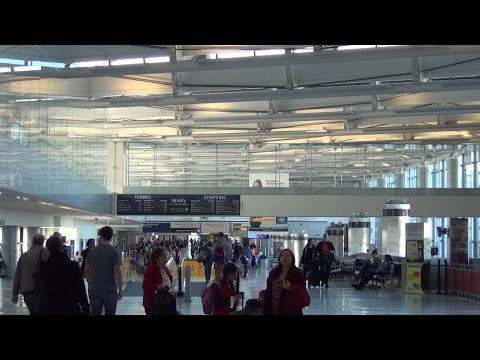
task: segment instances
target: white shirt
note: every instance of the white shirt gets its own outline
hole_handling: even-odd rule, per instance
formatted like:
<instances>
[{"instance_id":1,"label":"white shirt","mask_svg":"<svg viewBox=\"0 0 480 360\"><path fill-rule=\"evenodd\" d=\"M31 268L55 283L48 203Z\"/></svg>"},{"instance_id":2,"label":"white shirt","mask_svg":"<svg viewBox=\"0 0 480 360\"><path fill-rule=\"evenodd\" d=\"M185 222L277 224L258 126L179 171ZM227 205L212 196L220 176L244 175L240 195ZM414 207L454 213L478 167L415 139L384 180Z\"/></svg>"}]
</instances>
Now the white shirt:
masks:
<instances>
[{"instance_id":1,"label":"white shirt","mask_svg":"<svg viewBox=\"0 0 480 360\"><path fill-rule=\"evenodd\" d=\"M165 270L165 269L162 268L161 270L162 278L162 284L170 289L172 288L172 284L168 275Z\"/></svg>"}]
</instances>

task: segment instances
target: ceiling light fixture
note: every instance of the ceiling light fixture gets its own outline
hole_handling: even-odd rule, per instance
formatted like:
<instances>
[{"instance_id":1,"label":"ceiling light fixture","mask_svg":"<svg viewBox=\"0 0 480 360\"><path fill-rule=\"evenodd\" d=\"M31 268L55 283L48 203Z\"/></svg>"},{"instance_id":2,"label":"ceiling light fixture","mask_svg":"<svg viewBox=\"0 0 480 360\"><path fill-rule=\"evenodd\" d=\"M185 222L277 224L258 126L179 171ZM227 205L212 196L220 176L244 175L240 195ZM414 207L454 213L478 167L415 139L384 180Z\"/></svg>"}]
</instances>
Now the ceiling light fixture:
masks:
<instances>
[{"instance_id":1,"label":"ceiling light fixture","mask_svg":"<svg viewBox=\"0 0 480 360\"><path fill-rule=\"evenodd\" d=\"M41 70L41 66L18 66L13 68L15 72L18 71L36 71Z\"/></svg>"},{"instance_id":2,"label":"ceiling light fixture","mask_svg":"<svg viewBox=\"0 0 480 360\"><path fill-rule=\"evenodd\" d=\"M305 132L310 133L325 133L329 131L325 129L318 129L316 130L308 130Z\"/></svg>"},{"instance_id":3,"label":"ceiling light fixture","mask_svg":"<svg viewBox=\"0 0 480 360\"><path fill-rule=\"evenodd\" d=\"M83 135L67 134L67 138L85 138L85 136Z\"/></svg>"}]
</instances>

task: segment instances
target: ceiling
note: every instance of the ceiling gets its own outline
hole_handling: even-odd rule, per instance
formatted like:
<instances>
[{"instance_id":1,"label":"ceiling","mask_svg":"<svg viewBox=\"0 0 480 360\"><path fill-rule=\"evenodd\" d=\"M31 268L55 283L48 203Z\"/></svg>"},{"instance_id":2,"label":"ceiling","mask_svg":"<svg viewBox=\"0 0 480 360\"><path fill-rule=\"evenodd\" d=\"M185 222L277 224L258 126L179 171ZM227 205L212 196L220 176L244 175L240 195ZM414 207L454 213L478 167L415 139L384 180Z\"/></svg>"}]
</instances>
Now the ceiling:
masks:
<instances>
[{"instance_id":1,"label":"ceiling","mask_svg":"<svg viewBox=\"0 0 480 360\"><path fill-rule=\"evenodd\" d=\"M105 171L105 143L122 142L131 144L131 148L148 146L148 150L138 154L140 169L152 167L168 153L169 163L158 163L171 172L171 181L181 181L192 166L185 164L185 154L194 148L199 155L203 149L206 166L197 168L197 177L206 181L219 166L234 173L243 150L249 154L240 169L243 173L255 168L254 158L275 162L275 171L290 171L291 176L304 177L307 158L316 154L331 153L344 146L358 147L352 164L372 161L361 152L372 152L371 145L395 144L396 149L385 162L395 169L425 161L425 155L436 156L431 148L402 149L404 144L449 144L448 152L451 156L457 144L478 143L480 138L480 46L435 45L379 47L347 49L334 45L277 45L273 46L231 45L110 45L1 45L0 51L0 131L10 132L13 124L19 124L27 145L51 155L54 148L61 161L86 176L99 180ZM60 62L62 66L55 68L44 66L39 70L17 68L5 59L48 62ZM319 177L333 176L328 167L316 167L312 165ZM103 61L105 66L79 67L78 61ZM353 171L351 176L365 176L365 167ZM80 146L81 161L70 156ZM272 166L258 166L258 171L272 171ZM152 186L170 186L165 182L148 182ZM218 146L229 149L230 154L215 151ZM129 59L138 59L130 64L116 65ZM318 155L318 163L332 161ZM410 156L405 162L396 163L404 155ZM201 164L200 159L189 160ZM143 179L152 180L148 174Z\"/></svg>"},{"instance_id":2,"label":"ceiling","mask_svg":"<svg viewBox=\"0 0 480 360\"><path fill-rule=\"evenodd\" d=\"M95 213L81 209L75 208L70 205L65 204L36 196L19 192L4 188L0 188L0 209L6 210L31 212L39 214L57 216L86 216L91 219L96 214Z\"/></svg>"},{"instance_id":3,"label":"ceiling","mask_svg":"<svg viewBox=\"0 0 480 360\"><path fill-rule=\"evenodd\" d=\"M47 199L30 194L19 192L4 188L0 188L0 210L19 211L45 215L52 216L71 216L77 219L89 220L91 221L95 220L97 227L108 225L117 229L139 229L140 222L135 221L113 216L101 215L64 203Z\"/></svg>"}]
</instances>

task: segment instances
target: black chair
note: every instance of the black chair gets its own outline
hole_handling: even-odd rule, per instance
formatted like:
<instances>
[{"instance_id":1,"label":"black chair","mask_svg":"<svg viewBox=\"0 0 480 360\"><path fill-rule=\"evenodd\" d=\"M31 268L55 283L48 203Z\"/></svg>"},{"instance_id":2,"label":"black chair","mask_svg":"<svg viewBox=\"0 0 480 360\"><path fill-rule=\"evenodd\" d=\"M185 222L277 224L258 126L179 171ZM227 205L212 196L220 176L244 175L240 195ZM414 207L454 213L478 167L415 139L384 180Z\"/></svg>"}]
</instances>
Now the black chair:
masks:
<instances>
[{"instance_id":1,"label":"black chair","mask_svg":"<svg viewBox=\"0 0 480 360\"><path fill-rule=\"evenodd\" d=\"M382 285L382 289L386 289L385 283L390 280L392 286L393 284L393 276L395 269L395 265L396 264L392 263L390 268L390 272L388 274L376 275L373 276L373 280L375 284L376 287L379 281Z\"/></svg>"}]
</instances>

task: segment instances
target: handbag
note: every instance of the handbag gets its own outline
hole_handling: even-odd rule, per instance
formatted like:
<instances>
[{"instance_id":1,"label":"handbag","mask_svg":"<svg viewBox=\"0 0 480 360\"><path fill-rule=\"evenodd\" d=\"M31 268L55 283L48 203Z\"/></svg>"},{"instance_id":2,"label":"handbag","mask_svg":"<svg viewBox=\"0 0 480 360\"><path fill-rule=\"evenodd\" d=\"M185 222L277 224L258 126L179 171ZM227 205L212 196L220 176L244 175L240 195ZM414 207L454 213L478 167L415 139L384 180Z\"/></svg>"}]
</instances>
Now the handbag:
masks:
<instances>
[{"instance_id":1,"label":"handbag","mask_svg":"<svg viewBox=\"0 0 480 360\"><path fill-rule=\"evenodd\" d=\"M168 288L163 288L156 291L153 298L152 305L152 310L155 315L177 315L176 304L176 299L174 295L170 292Z\"/></svg>"},{"instance_id":2,"label":"handbag","mask_svg":"<svg viewBox=\"0 0 480 360\"><path fill-rule=\"evenodd\" d=\"M240 257L241 263L244 265L248 264L249 262L245 255L242 254Z\"/></svg>"},{"instance_id":3,"label":"handbag","mask_svg":"<svg viewBox=\"0 0 480 360\"><path fill-rule=\"evenodd\" d=\"M198 255L196 260L199 262L203 262L205 261L207 257L205 251L201 251Z\"/></svg>"}]
</instances>

